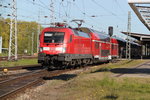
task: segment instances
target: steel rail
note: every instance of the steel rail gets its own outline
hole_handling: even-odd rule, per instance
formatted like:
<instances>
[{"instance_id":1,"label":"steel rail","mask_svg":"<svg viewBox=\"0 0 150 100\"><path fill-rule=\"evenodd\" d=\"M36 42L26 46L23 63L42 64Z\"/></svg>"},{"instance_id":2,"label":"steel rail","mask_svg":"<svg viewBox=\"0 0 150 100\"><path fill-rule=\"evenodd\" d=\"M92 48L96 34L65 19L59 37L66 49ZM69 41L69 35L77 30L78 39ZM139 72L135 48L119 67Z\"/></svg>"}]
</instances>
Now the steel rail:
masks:
<instances>
[{"instance_id":1,"label":"steel rail","mask_svg":"<svg viewBox=\"0 0 150 100\"><path fill-rule=\"evenodd\" d=\"M48 72L47 69L42 69L44 70L40 70L27 74L28 75L24 75L17 77L7 80L1 81L0 84L0 100L5 100L15 95L20 91L22 91L29 87L31 87L36 84L40 84L38 83L44 81L43 78L45 76L50 78L56 76L57 76L63 73L70 71L70 69L60 70L56 70Z\"/></svg>"},{"instance_id":2,"label":"steel rail","mask_svg":"<svg viewBox=\"0 0 150 100\"><path fill-rule=\"evenodd\" d=\"M20 66L8 67L0 67L0 71L3 71L4 69L13 70L17 70L29 68L33 68L38 67L42 68L43 67L39 64L34 64L36 65L28 65Z\"/></svg>"},{"instance_id":3,"label":"steel rail","mask_svg":"<svg viewBox=\"0 0 150 100\"><path fill-rule=\"evenodd\" d=\"M37 71L24 75L17 77L7 80L5 80L0 82L0 99L5 99L9 96L15 92L19 91L19 90L29 86L32 86L32 84L35 84L39 82L40 81L42 81L42 78L40 78L44 75L45 75L46 70L44 68L43 70Z\"/></svg>"}]
</instances>

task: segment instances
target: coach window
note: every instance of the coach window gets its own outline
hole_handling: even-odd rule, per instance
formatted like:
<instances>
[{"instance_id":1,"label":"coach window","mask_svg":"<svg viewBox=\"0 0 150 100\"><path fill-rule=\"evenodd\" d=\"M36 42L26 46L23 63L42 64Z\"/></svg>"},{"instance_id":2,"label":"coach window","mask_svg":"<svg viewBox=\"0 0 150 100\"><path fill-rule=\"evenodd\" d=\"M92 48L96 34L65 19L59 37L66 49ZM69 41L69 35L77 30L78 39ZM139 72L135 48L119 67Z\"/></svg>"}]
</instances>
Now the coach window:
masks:
<instances>
[{"instance_id":1,"label":"coach window","mask_svg":"<svg viewBox=\"0 0 150 100\"><path fill-rule=\"evenodd\" d=\"M117 49L117 45L113 44L112 45L112 49L115 50Z\"/></svg>"},{"instance_id":2,"label":"coach window","mask_svg":"<svg viewBox=\"0 0 150 100\"><path fill-rule=\"evenodd\" d=\"M99 49L99 43L97 42L95 42L95 48L98 49Z\"/></svg>"},{"instance_id":3,"label":"coach window","mask_svg":"<svg viewBox=\"0 0 150 100\"><path fill-rule=\"evenodd\" d=\"M113 44L111 45L111 49L114 49Z\"/></svg>"}]
</instances>

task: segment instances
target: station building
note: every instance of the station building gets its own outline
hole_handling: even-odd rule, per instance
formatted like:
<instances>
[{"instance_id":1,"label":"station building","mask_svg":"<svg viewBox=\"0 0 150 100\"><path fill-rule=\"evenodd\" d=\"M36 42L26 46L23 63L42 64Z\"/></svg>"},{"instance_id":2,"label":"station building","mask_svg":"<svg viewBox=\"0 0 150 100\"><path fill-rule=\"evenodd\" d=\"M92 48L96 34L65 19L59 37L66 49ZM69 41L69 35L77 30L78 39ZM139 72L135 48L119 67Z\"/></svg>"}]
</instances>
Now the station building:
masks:
<instances>
[{"instance_id":1,"label":"station building","mask_svg":"<svg viewBox=\"0 0 150 100\"><path fill-rule=\"evenodd\" d=\"M141 43L141 51L142 55L141 53L141 58L150 58L150 34L146 34L134 33L130 33L130 37L135 38L140 45ZM127 32L121 32L126 35L129 33Z\"/></svg>"},{"instance_id":2,"label":"station building","mask_svg":"<svg viewBox=\"0 0 150 100\"><path fill-rule=\"evenodd\" d=\"M128 2L130 6L133 10L141 22L144 24L146 28L150 31L150 0L128 0ZM150 58L150 34L133 33L132 33L131 31L130 36L130 37L135 38L141 45L141 58ZM129 33L127 32L121 32L126 35Z\"/></svg>"}]
</instances>

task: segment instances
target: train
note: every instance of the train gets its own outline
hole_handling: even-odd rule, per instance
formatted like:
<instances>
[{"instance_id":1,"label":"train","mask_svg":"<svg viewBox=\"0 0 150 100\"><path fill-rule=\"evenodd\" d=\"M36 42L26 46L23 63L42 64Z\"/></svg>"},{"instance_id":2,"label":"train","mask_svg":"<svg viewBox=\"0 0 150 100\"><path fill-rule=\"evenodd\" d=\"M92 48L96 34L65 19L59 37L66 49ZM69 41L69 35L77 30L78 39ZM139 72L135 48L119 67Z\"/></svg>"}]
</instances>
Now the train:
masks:
<instances>
[{"instance_id":1,"label":"train","mask_svg":"<svg viewBox=\"0 0 150 100\"><path fill-rule=\"evenodd\" d=\"M130 57L133 59L140 59L142 54L142 48L141 50L142 47L140 43L137 43L133 41L131 41L130 44L130 53L131 51ZM117 39L119 46L118 44L118 48L119 50L118 49L119 54L119 56L118 54L119 58L126 58L126 46L127 40L121 38L114 36L116 37L112 37L116 39Z\"/></svg>"},{"instance_id":2,"label":"train","mask_svg":"<svg viewBox=\"0 0 150 100\"><path fill-rule=\"evenodd\" d=\"M60 25L53 27L44 28L40 35L40 41L38 57L38 63L42 64L44 66L48 66L48 68L54 68L52 67L59 68L63 68L80 66L84 66L101 62L105 62L112 61L118 58L119 58L119 52L121 47L119 46L119 42L117 38L112 37L113 31L113 27L109 27L109 31L108 29L109 34L106 34L103 32L96 31L96 30L85 27L81 27L75 28L68 27L58 24Z\"/></svg>"}]
</instances>

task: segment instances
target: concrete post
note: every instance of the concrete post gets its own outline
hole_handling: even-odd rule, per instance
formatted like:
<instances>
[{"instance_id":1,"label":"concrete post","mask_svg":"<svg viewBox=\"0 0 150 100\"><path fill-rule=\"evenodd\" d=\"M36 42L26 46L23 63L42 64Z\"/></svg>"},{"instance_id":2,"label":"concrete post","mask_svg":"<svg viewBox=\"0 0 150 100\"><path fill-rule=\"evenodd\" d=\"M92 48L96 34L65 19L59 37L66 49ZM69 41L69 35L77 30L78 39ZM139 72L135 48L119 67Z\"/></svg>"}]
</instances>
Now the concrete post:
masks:
<instances>
[{"instance_id":1,"label":"concrete post","mask_svg":"<svg viewBox=\"0 0 150 100\"><path fill-rule=\"evenodd\" d=\"M0 37L0 53L2 53L2 37Z\"/></svg>"}]
</instances>

